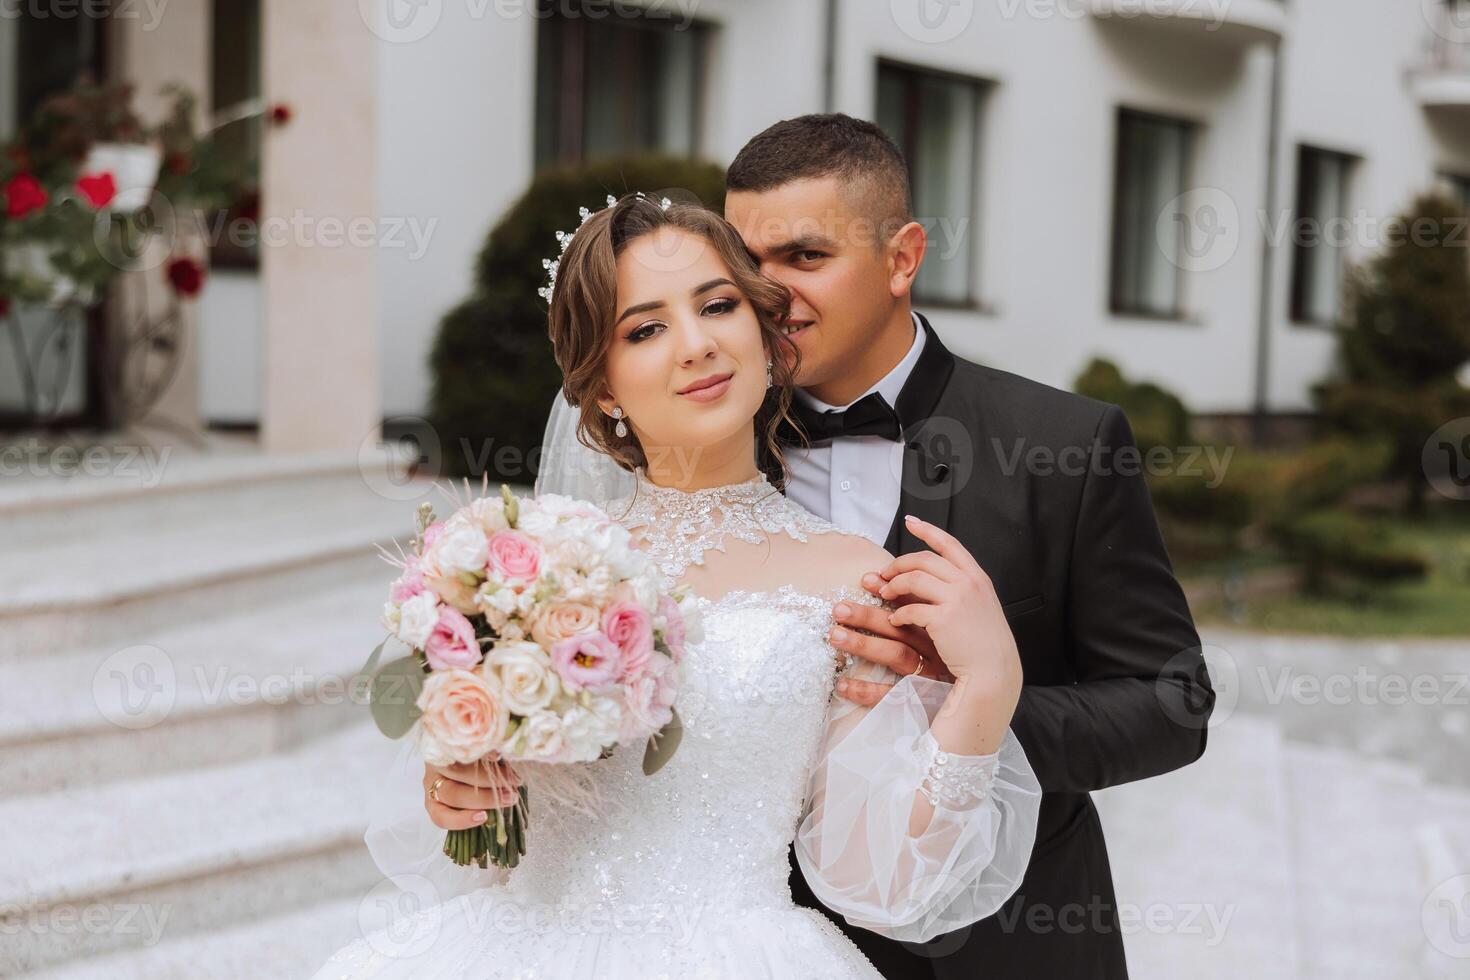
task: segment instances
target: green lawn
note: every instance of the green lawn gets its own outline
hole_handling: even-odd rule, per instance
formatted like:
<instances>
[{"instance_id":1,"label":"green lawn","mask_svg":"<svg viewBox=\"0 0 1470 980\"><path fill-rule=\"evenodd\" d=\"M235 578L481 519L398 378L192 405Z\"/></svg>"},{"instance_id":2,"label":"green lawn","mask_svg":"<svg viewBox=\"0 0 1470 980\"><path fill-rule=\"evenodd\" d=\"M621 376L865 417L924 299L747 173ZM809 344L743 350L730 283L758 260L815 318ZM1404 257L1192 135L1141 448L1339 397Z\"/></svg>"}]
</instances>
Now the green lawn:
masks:
<instances>
[{"instance_id":1,"label":"green lawn","mask_svg":"<svg viewBox=\"0 0 1470 980\"><path fill-rule=\"evenodd\" d=\"M1286 594L1257 597L1246 601L1238 619L1230 616L1221 601L1203 602L1192 609L1201 624L1235 625L1269 632L1330 634L1360 637L1470 637L1470 507L1443 509L1421 523L1399 518L1388 519L1391 532L1397 542L1415 547L1430 560L1430 574L1422 581L1381 586L1367 585L1361 593L1346 591L1326 597ZM1222 562L1179 569L1181 579L1207 579L1219 576ZM1271 566L1270 558L1258 556L1239 562L1251 570Z\"/></svg>"}]
</instances>

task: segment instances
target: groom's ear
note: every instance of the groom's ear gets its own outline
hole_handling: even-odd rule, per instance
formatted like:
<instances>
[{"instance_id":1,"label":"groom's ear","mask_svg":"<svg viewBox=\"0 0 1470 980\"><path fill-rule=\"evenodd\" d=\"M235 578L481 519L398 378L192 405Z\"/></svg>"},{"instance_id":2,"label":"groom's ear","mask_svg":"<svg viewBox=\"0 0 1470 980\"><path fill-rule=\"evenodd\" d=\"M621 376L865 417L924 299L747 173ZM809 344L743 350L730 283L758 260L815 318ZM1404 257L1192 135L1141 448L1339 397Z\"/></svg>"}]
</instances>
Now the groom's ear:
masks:
<instances>
[{"instance_id":1,"label":"groom's ear","mask_svg":"<svg viewBox=\"0 0 1470 980\"><path fill-rule=\"evenodd\" d=\"M896 298L908 296L927 250L927 235L923 226L918 221L910 221L900 228L890 240L888 261L889 285L891 295Z\"/></svg>"}]
</instances>

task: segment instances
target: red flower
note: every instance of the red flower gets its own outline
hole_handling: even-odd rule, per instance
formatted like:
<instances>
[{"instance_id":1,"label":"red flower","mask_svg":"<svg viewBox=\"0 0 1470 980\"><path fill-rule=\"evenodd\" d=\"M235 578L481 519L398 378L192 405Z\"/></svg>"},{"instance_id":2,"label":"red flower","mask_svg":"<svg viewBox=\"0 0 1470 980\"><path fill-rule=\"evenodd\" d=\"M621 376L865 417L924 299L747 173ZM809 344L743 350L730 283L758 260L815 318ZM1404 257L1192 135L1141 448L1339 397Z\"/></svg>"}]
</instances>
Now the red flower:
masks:
<instances>
[{"instance_id":1,"label":"red flower","mask_svg":"<svg viewBox=\"0 0 1470 980\"><path fill-rule=\"evenodd\" d=\"M95 208L103 208L114 198L117 192L115 179L109 171L98 174L82 175L76 182L76 189Z\"/></svg>"},{"instance_id":2,"label":"red flower","mask_svg":"<svg viewBox=\"0 0 1470 980\"><path fill-rule=\"evenodd\" d=\"M270 113L270 119L272 123L279 126L287 124L292 119L292 111L289 106L283 103L278 103L271 108Z\"/></svg>"},{"instance_id":3,"label":"red flower","mask_svg":"<svg viewBox=\"0 0 1470 980\"><path fill-rule=\"evenodd\" d=\"M19 219L34 211L44 208L49 198L45 189L33 175L26 173L19 173L4 188L7 205L7 214L10 219Z\"/></svg>"},{"instance_id":4,"label":"red flower","mask_svg":"<svg viewBox=\"0 0 1470 980\"><path fill-rule=\"evenodd\" d=\"M202 287L204 276L204 269L194 258L185 256L172 260L166 267L166 275L169 282L179 295L189 298L197 296Z\"/></svg>"}]
</instances>

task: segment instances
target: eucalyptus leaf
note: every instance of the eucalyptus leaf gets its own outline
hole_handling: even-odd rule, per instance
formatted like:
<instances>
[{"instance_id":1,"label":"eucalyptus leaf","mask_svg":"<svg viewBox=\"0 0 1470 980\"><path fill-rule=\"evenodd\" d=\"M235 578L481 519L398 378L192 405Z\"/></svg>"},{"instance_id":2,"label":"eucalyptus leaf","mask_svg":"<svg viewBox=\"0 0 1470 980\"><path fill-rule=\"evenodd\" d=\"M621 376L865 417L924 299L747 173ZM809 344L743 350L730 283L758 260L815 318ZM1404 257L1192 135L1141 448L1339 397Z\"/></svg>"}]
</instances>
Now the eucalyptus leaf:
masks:
<instances>
[{"instance_id":1,"label":"eucalyptus leaf","mask_svg":"<svg viewBox=\"0 0 1470 980\"><path fill-rule=\"evenodd\" d=\"M643 762L644 775L652 775L661 769L673 755L682 740L683 725L675 708L670 721L657 733L650 737Z\"/></svg>"},{"instance_id":2,"label":"eucalyptus leaf","mask_svg":"<svg viewBox=\"0 0 1470 980\"><path fill-rule=\"evenodd\" d=\"M382 652L391 637L386 637L371 653L367 661L359 673L365 675L372 675L376 668L380 659Z\"/></svg>"},{"instance_id":3,"label":"eucalyptus leaf","mask_svg":"<svg viewBox=\"0 0 1470 980\"><path fill-rule=\"evenodd\" d=\"M373 718L382 733L390 738L400 738L408 732L422 712L416 704L424 679L423 671L415 655L391 661L373 675L370 691L370 707Z\"/></svg>"}]
</instances>

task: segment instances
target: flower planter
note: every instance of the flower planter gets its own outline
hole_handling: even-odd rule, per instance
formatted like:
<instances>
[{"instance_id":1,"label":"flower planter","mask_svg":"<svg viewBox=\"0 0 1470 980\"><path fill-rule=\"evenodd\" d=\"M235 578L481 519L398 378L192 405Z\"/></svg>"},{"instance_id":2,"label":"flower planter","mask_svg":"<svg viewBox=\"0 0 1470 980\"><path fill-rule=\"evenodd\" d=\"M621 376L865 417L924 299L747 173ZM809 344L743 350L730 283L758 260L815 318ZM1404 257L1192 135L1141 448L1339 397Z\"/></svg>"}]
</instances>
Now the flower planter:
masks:
<instances>
[{"instance_id":1,"label":"flower planter","mask_svg":"<svg viewBox=\"0 0 1470 980\"><path fill-rule=\"evenodd\" d=\"M147 203L157 182L162 153L158 147L146 144L96 143L89 150L81 169L82 174L112 173L118 191L106 209L122 213L133 213Z\"/></svg>"}]
</instances>

